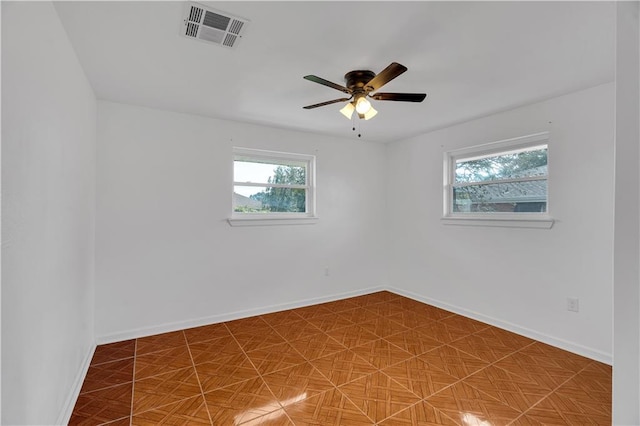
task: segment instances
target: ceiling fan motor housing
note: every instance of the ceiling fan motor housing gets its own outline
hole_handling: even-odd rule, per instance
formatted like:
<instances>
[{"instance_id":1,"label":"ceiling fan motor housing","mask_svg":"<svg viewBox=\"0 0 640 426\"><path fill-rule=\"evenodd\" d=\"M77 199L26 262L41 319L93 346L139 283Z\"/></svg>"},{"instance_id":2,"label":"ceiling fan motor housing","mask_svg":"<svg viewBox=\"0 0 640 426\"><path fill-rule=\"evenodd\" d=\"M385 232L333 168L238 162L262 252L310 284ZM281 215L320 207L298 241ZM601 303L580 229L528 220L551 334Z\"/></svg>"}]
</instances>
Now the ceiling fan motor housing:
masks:
<instances>
[{"instance_id":1,"label":"ceiling fan motor housing","mask_svg":"<svg viewBox=\"0 0 640 426\"><path fill-rule=\"evenodd\" d=\"M373 72L368 70L354 70L356 71L351 71L345 74L344 78L346 82L347 88L353 91L354 95L360 93L367 93L366 84L373 79L377 75Z\"/></svg>"}]
</instances>

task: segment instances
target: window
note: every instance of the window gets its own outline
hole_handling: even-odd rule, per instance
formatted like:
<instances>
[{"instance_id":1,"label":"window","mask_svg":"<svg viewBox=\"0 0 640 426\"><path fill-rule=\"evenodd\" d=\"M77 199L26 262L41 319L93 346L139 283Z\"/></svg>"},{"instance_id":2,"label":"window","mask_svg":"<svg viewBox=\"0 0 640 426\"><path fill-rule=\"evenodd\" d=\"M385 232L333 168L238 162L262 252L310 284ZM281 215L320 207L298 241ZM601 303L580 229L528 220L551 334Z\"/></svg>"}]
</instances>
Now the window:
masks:
<instances>
[{"instance_id":1,"label":"window","mask_svg":"<svg viewBox=\"0 0 640 426\"><path fill-rule=\"evenodd\" d=\"M548 215L548 132L445 153L445 194L444 219L467 221L457 224L478 224L498 226L527 226L533 224L537 227L550 227L552 222Z\"/></svg>"},{"instance_id":2,"label":"window","mask_svg":"<svg viewBox=\"0 0 640 426\"><path fill-rule=\"evenodd\" d=\"M241 148L234 148L232 217L228 222L233 225L268 225L290 223L310 223L309 219L315 219L314 156L299 154L275 152Z\"/></svg>"}]
</instances>

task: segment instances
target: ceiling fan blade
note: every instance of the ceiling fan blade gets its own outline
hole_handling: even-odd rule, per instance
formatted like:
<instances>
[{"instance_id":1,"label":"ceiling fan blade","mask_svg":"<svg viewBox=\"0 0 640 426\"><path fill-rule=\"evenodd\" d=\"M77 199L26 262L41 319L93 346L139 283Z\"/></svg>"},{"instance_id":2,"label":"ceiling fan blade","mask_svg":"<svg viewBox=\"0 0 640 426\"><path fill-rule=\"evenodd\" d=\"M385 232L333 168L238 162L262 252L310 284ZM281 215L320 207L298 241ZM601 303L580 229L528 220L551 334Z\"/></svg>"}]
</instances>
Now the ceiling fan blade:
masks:
<instances>
[{"instance_id":1,"label":"ceiling fan blade","mask_svg":"<svg viewBox=\"0 0 640 426\"><path fill-rule=\"evenodd\" d=\"M304 79L333 88L334 89L339 90L345 93L351 94L351 91L347 88L338 84L332 82L316 76L314 75L308 75L303 77Z\"/></svg>"},{"instance_id":2,"label":"ceiling fan blade","mask_svg":"<svg viewBox=\"0 0 640 426\"><path fill-rule=\"evenodd\" d=\"M311 109L336 103L341 102L349 101L351 98L339 98L341 99L336 99L320 103L307 106L303 107L305 109Z\"/></svg>"},{"instance_id":3,"label":"ceiling fan blade","mask_svg":"<svg viewBox=\"0 0 640 426\"><path fill-rule=\"evenodd\" d=\"M422 102L426 98L426 94L412 93L377 93L369 96L374 100L390 101L416 102Z\"/></svg>"},{"instance_id":4,"label":"ceiling fan blade","mask_svg":"<svg viewBox=\"0 0 640 426\"><path fill-rule=\"evenodd\" d=\"M365 89L368 91L374 91L378 89L401 74L408 70L406 67L400 64L393 62L365 85Z\"/></svg>"}]
</instances>

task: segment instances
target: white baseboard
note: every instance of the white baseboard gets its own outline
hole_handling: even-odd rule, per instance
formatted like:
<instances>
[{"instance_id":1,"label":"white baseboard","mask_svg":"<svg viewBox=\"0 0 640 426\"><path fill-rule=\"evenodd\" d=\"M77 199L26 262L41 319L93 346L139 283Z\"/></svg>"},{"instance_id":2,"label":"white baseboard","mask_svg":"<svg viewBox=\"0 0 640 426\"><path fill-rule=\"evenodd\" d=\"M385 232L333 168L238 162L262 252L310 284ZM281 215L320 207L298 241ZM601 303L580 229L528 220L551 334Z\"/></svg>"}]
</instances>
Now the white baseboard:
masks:
<instances>
[{"instance_id":1,"label":"white baseboard","mask_svg":"<svg viewBox=\"0 0 640 426\"><path fill-rule=\"evenodd\" d=\"M561 339L520 326L512 323L488 316L463 308L433 299L411 292L392 287L387 287L388 291L431 305L498 327L515 333L586 357L612 366L613 361L612 354L604 352L569 341Z\"/></svg>"},{"instance_id":2,"label":"white baseboard","mask_svg":"<svg viewBox=\"0 0 640 426\"><path fill-rule=\"evenodd\" d=\"M385 290L477 320L548 344L607 364L612 366L612 355L604 352L545 334L505 321L418 294L390 286L377 286L360 290L301 300L283 304L279 304L245 310L226 313L154 326L134 329L95 337L97 344L104 344L142 337L189 328L228 321L291 309L363 295ZM74 384L56 424L63 425L68 424L88 370L97 345L93 344L86 356L75 380Z\"/></svg>"},{"instance_id":3,"label":"white baseboard","mask_svg":"<svg viewBox=\"0 0 640 426\"><path fill-rule=\"evenodd\" d=\"M96 344L94 342L89 349L82 363L81 368L78 372L66 401L55 425L68 425L83 384L96 348Z\"/></svg>"},{"instance_id":4,"label":"white baseboard","mask_svg":"<svg viewBox=\"0 0 640 426\"><path fill-rule=\"evenodd\" d=\"M464 308L391 286L377 286L360 290L336 294L329 296L300 300L295 302L273 305L252 309L232 312L194 319L134 329L96 337L97 344L105 344L200 326L228 321L290 309L296 308L348 298L385 290L465 316L542 342L607 364L612 365L613 355L569 341L561 339L523 327L513 323L478 313Z\"/></svg>"},{"instance_id":5,"label":"white baseboard","mask_svg":"<svg viewBox=\"0 0 640 426\"><path fill-rule=\"evenodd\" d=\"M265 314L322 303L358 296L380 291L387 290L385 286L377 286L360 290L330 295L316 298L306 299L288 303L273 305L257 308L220 314L216 315L164 324L156 326L145 327L114 333L95 337L98 344L105 344L163 333L239 319L259 315Z\"/></svg>"}]
</instances>

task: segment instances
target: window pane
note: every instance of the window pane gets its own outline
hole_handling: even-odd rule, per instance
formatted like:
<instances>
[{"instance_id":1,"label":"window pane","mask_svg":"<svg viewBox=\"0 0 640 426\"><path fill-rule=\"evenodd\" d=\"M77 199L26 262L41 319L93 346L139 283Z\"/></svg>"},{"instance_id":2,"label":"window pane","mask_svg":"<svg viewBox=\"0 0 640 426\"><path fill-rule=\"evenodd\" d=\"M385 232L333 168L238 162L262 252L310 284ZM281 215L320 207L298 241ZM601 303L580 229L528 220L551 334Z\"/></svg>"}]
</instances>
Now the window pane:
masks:
<instances>
[{"instance_id":1,"label":"window pane","mask_svg":"<svg viewBox=\"0 0 640 426\"><path fill-rule=\"evenodd\" d=\"M286 184L291 184L306 185L306 168L304 164L300 165L290 164L278 164L271 162L259 162L239 160L234 160L234 182L258 183L271 184L269 183Z\"/></svg>"},{"instance_id":2,"label":"window pane","mask_svg":"<svg viewBox=\"0 0 640 426\"><path fill-rule=\"evenodd\" d=\"M542 148L538 148L498 155L469 159L456 160L455 179L455 183L466 182L479 182L503 179L517 178L539 176L547 176L547 147Z\"/></svg>"},{"instance_id":3,"label":"window pane","mask_svg":"<svg viewBox=\"0 0 640 426\"><path fill-rule=\"evenodd\" d=\"M248 213L271 213L275 212L302 213L306 212L306 189L238 186L237 184L234 188L234 211Z\"/></svg>"},{"instance_id":4,"label":"window pane","mask_svg":"<svg viewBox=\"0 0 640 426\"><path fill-rule=\"evenodd\" d=\"M547 180L536 180L534 181L503 183L468 186L459 188L453 188L453 212L547 212Z\"/></svg>"}]
</instances>

